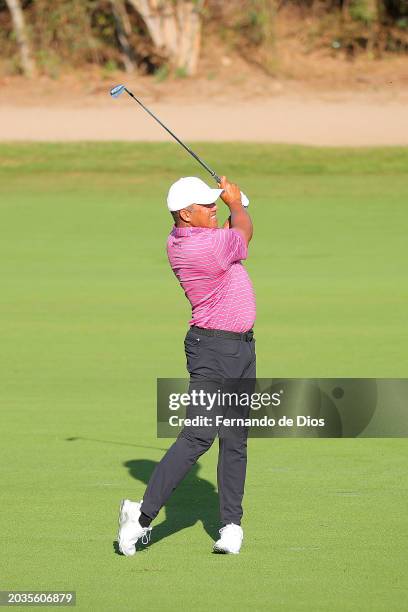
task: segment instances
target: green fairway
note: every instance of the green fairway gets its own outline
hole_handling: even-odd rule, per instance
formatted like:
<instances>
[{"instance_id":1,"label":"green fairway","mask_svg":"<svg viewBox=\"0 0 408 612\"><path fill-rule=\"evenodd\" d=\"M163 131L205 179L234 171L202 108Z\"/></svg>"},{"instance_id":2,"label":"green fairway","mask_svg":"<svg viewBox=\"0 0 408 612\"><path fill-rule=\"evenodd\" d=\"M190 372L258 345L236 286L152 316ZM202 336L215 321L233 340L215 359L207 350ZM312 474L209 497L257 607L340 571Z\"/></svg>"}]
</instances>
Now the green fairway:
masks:
<instances>
[{"instance_id":1,"label":"green fairway","mask_svg":"<svg viewBox=\"0 0 408 612\"><path fill-rule=\"evenodd\" d=\"M121 497L140 499L150 473L172 440L156 439L156 377L185 377L184 337L191 310L168 264L164 245L172 223L164 202L169 185L180 176L196 175L212 183L191 158L173 144L115 144L68 145L0 145L1 264L1 419L0 590L76 590L79 610L171 610L190 606L198 610L348 610L405 610L408 596L407 441L403 439L307 440L250 439L244 522L245 542L240 556L213 556L210 549L217 530L216 443L178 489L153 525L151 546L130 560L115 554L117 510ZM346 150L239 144L199 144L194 147L216 170L238 183L250 198L255 231L247 266L256 290L258 315L255 327L259 377L408 377L407 295L408 149ZM227 216L225 205L218 205L220 222Z\"/></svg>"}]
</instances>

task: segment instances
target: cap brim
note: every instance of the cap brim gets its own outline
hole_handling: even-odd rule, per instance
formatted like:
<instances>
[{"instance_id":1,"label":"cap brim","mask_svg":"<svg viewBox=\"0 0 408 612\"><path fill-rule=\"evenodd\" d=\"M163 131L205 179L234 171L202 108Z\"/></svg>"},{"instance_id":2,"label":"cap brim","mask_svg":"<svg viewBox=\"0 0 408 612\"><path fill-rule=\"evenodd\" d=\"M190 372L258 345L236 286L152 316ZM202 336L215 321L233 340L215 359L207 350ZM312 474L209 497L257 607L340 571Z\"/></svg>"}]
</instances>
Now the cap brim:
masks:
<instances>
[{"instance_id":1,"label":"cap brim","mask_svg":"<svg viewBox=\"0 0 408 612\"><path fill-rule=\"evenodd\" d=\"M184 203L183 205L177 205L177 208L173 205L172 207L168 206L169 210L172 212L186 208L193 204L208 205L213 203L219 198L221 194L224 190L222 189L209 189L206 196L201 198L196 198L192 201L188 203Z\"/></svg>"}]
</instances>

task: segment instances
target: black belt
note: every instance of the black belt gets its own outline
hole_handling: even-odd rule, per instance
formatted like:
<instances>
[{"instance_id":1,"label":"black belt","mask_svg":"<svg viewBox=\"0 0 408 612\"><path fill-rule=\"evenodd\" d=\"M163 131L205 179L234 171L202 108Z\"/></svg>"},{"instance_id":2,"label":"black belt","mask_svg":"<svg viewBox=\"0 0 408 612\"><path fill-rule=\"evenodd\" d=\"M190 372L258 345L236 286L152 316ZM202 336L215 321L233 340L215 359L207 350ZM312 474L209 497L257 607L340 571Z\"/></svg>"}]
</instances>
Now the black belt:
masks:
<instances>
[{"instance_id":1,"label":"black belt","mask_svg":"<svg viewBox=\"0 0 408 612\"><path fill-rule=\"evenodd\" d=\"M242 333L227 331L216 329L211 329L203 328L196 326L191 326L190 330L194 332L202 335L211 336L221 337L231 339L241 340L249 342L252 341L254 333L252 329L251 329L246 332Z\"/></svg>"}]
</instances>

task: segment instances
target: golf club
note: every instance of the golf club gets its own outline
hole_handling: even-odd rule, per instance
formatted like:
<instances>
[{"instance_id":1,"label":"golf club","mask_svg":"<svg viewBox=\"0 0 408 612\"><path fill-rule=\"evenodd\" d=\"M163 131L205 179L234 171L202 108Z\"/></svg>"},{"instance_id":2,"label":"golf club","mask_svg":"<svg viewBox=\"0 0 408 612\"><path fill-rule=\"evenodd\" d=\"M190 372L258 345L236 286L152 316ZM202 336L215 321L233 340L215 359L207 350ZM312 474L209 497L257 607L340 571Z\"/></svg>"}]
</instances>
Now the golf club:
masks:
<instances>
[{"instance_id":1,"label":"golf club","mask_svg":"<svg viewBox=\"0 0 408 612\"><path fill-rule=\"evenodd\" d=\"M124 91L132 98L154 119L183 147L186 151L200 163L203 168L205 168L217 182L219 184L221 181L220 177L193 151L184 143L165 125L124 85L118 85L111 89L110 94L113 98L118 98ZM246 195L241 191L241 199L243 206L247 207L249 205L249 201Z\"/></svg>"}]
</instances>

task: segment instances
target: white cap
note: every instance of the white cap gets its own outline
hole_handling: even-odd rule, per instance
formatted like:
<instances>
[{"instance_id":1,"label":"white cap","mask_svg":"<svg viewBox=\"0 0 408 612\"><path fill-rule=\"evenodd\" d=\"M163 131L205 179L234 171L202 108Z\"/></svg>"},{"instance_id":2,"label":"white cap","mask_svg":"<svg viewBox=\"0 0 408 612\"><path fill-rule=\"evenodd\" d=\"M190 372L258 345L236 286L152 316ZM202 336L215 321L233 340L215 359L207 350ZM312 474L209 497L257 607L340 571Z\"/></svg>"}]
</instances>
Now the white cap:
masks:
<instances>
[{"instance_id":1,"label":"white cap","mask_svg":"<svg viewBox=\"0 0 408 612\"><path fill-rule=\"evenodd\" d=\"M177 211L187 207L193 204L212 204L218 199L223 190L224 189L212 189L203 181L196 177L182 177L170 187L167 198L167 203L169 211Z\"/></svg>"}]
</instances>

